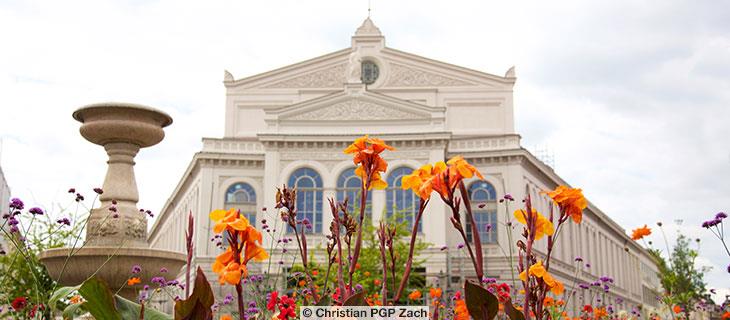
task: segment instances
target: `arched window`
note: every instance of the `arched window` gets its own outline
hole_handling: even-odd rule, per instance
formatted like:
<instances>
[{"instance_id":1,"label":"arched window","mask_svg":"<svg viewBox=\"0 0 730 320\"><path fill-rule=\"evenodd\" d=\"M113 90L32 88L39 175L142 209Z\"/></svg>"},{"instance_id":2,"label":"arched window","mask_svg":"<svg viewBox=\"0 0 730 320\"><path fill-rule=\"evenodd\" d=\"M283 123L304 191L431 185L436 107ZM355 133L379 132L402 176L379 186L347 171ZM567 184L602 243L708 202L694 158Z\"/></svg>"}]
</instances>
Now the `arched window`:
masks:
<instances>
[{"instance_id":1,"label":"arched window","mask_svg":"<svg viewBox=\"0 0 730 320\"><path fill-rule=\"evenodd\" d=\"M296 206L299 219L307 218L312 225L312 230L306 231L309 233L322 233L322 220L323 194L322 187L323 185L321 177L316 171L310 168L300 168L292 173L288 181L288 186L296 188ZM288 231L293 232L293 230Z\"/></svg>"},{"instance_id":2,"label":"arched window","mask_svg":"<svg viewBox=\"0 0 730 320\"><path fill-rule=\"evenodd\" d=\"M256 204L256 193L252 186L246 183L240 182L239 183L235 183L228 187L225 197L225 208L228 209L234 208L239 209L254 227L256 224L256 213L257 209Z\"/></svg>"},{"instance_id":3,"label":"arched window","mask_svg":"<svg viewBox=\"0 0 730 320\"><path fill-rule=\"evenodd\" d=\"M411 189L403 190L401 187L402 177L412 173L413 169L408 167L399 167L392 170L387 179L388 186L386 190L386 199L387 217L390 218L395 213L398 218L398 222L406 221L406 225L410 228L412 228L414 219L419 209L419 198ZM417 231L422 232L422 223L419 223Z\"/></svg>"},{"instance_id":4,"label":"arched window","mask_svg":"<svg viewBox=\"0 0 730 320\"><path fill-rule=\"evenodd\" d=\"M349 168L341 173L338 178L337 182L336 197L338 201L344 201L347 197L348 201L348 213L356 217L359 215L360 201L362 182L360 177L355 174L355 168ZM369 195L366 201L365 213L367 217L371 217L372 208L371 207L372 192L368 192Z\"/></svg>"},{"instance_id":5,"label":"arched window","mask_svg":"<svg viewBox=\"0 0 730 320\"><path fill-rule=\"evenodd\" d=\"M468 191L470 196L472 211L479 235L482 243L496 243L497 239L497 211L496 190L491 184L485 181L475 181L469 185ZM471 224L464 214L466 220L466 232L468 241L473 241L472 238ZM491 225L491 231L487 232L487 225Z\"/></svg>"}]
</instances>

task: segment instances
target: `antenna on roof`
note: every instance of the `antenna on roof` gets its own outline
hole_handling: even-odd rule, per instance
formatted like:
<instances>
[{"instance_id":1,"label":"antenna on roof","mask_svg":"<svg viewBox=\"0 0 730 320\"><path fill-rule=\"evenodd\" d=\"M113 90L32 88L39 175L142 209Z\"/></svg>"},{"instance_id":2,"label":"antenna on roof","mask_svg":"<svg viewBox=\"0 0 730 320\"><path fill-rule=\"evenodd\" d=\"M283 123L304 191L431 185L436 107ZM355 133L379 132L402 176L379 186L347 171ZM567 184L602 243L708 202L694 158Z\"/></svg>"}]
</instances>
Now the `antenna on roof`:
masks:
<instances>
[{"instance_id":1,"label":"antenna on roof","mask_svg":"<svg viewBox=\"0 0 730 320\"><path fill-rule=\"evenodd\" d=\"M534 148L535 152L535 157L550 167L554 169L555 167L555 159L554 152L546 145L539 145Z\"/></svg>"},{"instance_id":2,"label":"antenna on roof","mask_svg":"<svg viewBox=\"0 0 730 320\"><path fill-rule=\"evenodd\" d=\"M372 17L371 16L371 0L368 0L368 18Z\"/></svg>"}]
</instances>

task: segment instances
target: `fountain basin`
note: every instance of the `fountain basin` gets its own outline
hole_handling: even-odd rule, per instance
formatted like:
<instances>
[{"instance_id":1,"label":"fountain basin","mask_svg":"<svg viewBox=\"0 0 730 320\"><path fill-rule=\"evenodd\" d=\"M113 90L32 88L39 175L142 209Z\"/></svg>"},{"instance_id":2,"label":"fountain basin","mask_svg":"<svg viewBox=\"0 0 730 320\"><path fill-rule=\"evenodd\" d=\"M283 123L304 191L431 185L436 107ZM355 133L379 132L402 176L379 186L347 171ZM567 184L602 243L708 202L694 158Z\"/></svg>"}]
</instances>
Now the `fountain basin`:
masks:
<instances>
[{"instance_id":1,"label":"fountain basin","mask_svg":"<svg viewBox=\"0 0 730 320\"><path fill-rule=\"evenodd\" d=\"M136 302L138 291L146 284L155 289L157 285L150 282L153 277L161 276L168 280L176 279L186 260L186 254L165 250L146 248L112 247L85 247L76 250L66 264L65 271L60 274L71 248L59 248L46 250L39 255L40 260L47 268L51 277L58 280L59 284L63 286L74 286L79 285L89 277L96 272L96 276L105 280L114 292L124 287L119 294L128 299ZM132 277L139 277L142 282L132 287L126 287L127 280ZM138 274L131 274L133 265L139 265L142 271ZM167 273L160 272L161 268L167 268Z\"/></svg>"}]
</instances>

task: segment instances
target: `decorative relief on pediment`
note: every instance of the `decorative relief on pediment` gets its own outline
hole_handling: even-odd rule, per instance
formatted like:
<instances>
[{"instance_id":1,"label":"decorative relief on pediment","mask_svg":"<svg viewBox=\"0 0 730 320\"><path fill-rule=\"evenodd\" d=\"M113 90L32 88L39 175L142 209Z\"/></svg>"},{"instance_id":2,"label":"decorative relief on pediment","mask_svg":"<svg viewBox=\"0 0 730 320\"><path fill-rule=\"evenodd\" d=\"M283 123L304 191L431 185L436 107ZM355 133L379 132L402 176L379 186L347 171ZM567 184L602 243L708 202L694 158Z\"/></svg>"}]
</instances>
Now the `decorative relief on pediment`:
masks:
<instances>
[{"instance_id":1,"label":"decorative relief on pediment","mask_svg":"<svg viewBox=\"0 0 730 320\"><path fill-rule=\"evenodd\" d=\"M265 86L264 88L325 88L342 87L345 82L345 72L346 64L340 64L329 68L306 73L302 75Z\"/></svg>"},{"instance_id":2,"label":"decorative relief on pediment","mask_svg":"<svg viewBox=\"0 0 730 320\"><path fill-rule=\"evenodd\" d=\"M312 151L296 151L282 152L279 158L283 161L289 161L289 162L303 159L314 160L325 162L332 161L333 165L342 161L351 161L352 156L341 152L341 150L316 150ZM430 155L430 150L412 150L410 151L401 151L389 154L388 159L428 159Z\"/></svg>"},{"instance_id":3,"label":"decorative relief on pediment","mask_svg":"<svg viewBox=\"0 0 730 320\"><path fill-rule=\"evenodd\" d=\"M391 64L389 73L390 75L385 86L412 87L445 86L468 86L474 84L465 81L444 76L438 74L417 69L397 64Z\"/></svg>"},{"instance_id":4,"label":"decorative relief on pediment","mask_svg":"<svg viewBox=\"0 0 730 320\"><path fill-rule=\"evenodd\" d=\"M404 111L396 108L356 99L351 99L328 106L324 107L308 112L295 115L286 119L291 120L374 120L397 119L406 119L423 118L424 116Z\"/></svg>"}]
</instances>

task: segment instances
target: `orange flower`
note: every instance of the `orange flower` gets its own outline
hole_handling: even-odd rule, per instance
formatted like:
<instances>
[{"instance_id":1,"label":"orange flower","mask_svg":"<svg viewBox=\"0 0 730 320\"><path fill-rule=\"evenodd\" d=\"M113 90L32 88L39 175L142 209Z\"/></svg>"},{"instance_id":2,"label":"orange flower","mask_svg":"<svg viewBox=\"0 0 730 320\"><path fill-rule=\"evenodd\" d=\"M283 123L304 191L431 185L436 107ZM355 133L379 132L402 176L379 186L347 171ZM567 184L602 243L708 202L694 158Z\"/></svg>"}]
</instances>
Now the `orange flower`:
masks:
<instances>
[{"instance_id":1,"label":"orange flower","mask_svg":"<svg viewBox=\"0 0 730 320\"><path fill-rule=\"evenodd\" d=\"M726 311L722 316L722 320L725 320L730 319L730 311Z\"/></svg>"},{"instance_id":2,"label":"orange flower","mask_svg":"<svg viewBox=\"0 0 730 320\"><path fill-rule=\"evenodd\" d=\"M214 210L210 215L211 219L217 222L214 228L214 232L219 233L224 230L228 231L229 243L227 250L218 256L212 266L213 271L219 275L219 281L221 285L227 283L234 285L240 283L240 277L248 275L246 264L251 260L258 261L262 261L268 258L268 254L262 246L262 234L252 226L246 218L237 210L233 209L228 211L220 210Z\"/></svg>"},{"instance_id":3,"label":"orange flower","mask_svg":"<svg viewBox=\"0 0 730 320\"><path fill-rule=\"evenodd\" d=\"M545 193L560 207L561 211L571 217L575 223L580 223L582 218L582 212L587 206L587 201L583 195L581 189L573 188L561 185L552 191Z\"/></svg>"},{"instance_id":4,"label":"orange flower","mask_svg":"<svg viewBox=\"0 0 730 320\"><path fill-rule=\"evenodd\" d=\"M227 314L226 315L222 315L219 320L233 320L233 317L231 315Z\"/></svg>"},{"instance_id":5,"label":"orange flower","mask_svg":"<svg viewBox=\"0 0 730 320\"><path fill-rule=\"evenodd\" d=\"M379 279L374 279L374 285L376 286L380 286L381 284L381 280Z\"/></svg>"},{"instance_id":6,"label":"orange flower","mask_svg":"<svg viewBox=\"0 0 730 320\"><path fill-rule=\"evenodd\" d=\"M240 219L241 216L238 209L231 209L227 211L225 210L215 210L211 212L209 216L211 220L215 221L214 231L216 234L220 233L225 230L231 231L235 230L242 231L246 230L250 224L248 220L244 217Z\"/></svg>"},{"instance_id":7,"label":"orange flower","mask_svg":"<svg viewBox=\"0 0 730 320\"><path fill-rule=\"evenodd\" d=\"M442 289L440 288L430 288L429 293L430 297L433 298L441 298L442 296Z\"/></svg>"},{"instance_id":8,"label":"orange flower","mask_svg":"<svg viewBox=\"0 0 730 320\"><path fill-rule=\"evenodd\" d=\"M314 276L317 276L318 274L318 270L312 270L311 274Z\"/></svg>"},{"instance_id":9,"label":"orange flower","mask_svg":"<svg viewBox=\"0 0 730 320\"><path fill-rule=\"evenodd\" d=\"M364 274L364 276L368 277L372 274L368 271L365 271Z\"/></svg>"},{"instance_id":10,"label":"orange flower","mask_svg":"<svg viewBox=\"0 0 730 320\"><path fill-rule=\"evenodd\" d=\"M464 300L463 299L459 299L455 301L454 312L454 320L469 320L470 318L469 313Z\"/></svg>"},{"instance_id":11,"label":"orange flower","mask_svg":"<svg viewBox=\"0 0 730 320\"><path fill-rule=\"evenodd\" d=\"M549 235L549 236L554 234L554 228L553 223L544 216L532 208L532 216L537 215L535 230L535 240L539 240L545 235ZM516 217L517 221L527 226L526 211L521 209L519 209L514 212L514 216Z\"/></svg>"},{"instance_id":12,"label":"orange flower","mask_svg":"<svg viewBox=\"0 0 730 320\"><path fill-rule=\"evenodd\" d=\"M651 229L646 226L648 225L644 225L644 227L637 228L632 231L632 237L631 235L632 240L638 240L643 238L651 234Z\"/></svg>"},{"instance_id":13,"label":"orange flower","mask_svg":"<svg viewBox=\"0 0 730 320\"><path fill-rule=\"evenodd\" d=\"M606 317L608 314L605 307L601 307L599 308L595 308L594 311L594 317L597 319L599 319L603 317Z\"/></svg>"},{"instance_id":14,"label":"orange flower","mask_svg":"<svg viewBox=\"0 0 730 320\"><path fill-rule=\"evenodd\" d=\"M453 191L463 179L467 179L476 176L481 179L484 179L481 173L461 156L455 156L445 163L441 161L437 162L432 166L428 165L422 167L413 174L404 179L402 184L404 189L413 189L421 198L425 199L429 198L432 191L436 191L444 198L451 199Z\"/></svg>"},{"instance_id":15,"label":"orange flower","mask_svg":"<svg viewBox=\"0 0 730 320\"><path fill-rule=\"evenodd\" d=\"M675 305L673 308L673 312L676 314L678 314L682 312L682 308L678 305Z\"/></svg>"},{"instance_id":16,"label":"orange flower","mask_svg":"<svg viewBox=\"0 0 730 320\"><path fill-rule=\"evenodd\" d=\"M82 299L80 295L73 295L69 300L71 304L78 304L82 302Z\"/></svg>"},{"instance_id":17,"label":"orange flower","mask_svg":"<svg viewBox=\"0 0 730 320\"><path fill-rule=\"evenodd\" d=\"M354 154L353 159L354 164L359 165L355 171L356 175L358 175L364 183L369 183L369 189L383 189L387 187L387 183L382 179L381 174L387 170L387 162L379 156L385 150L396 150L391 146L387 145L383 140L375 138L370 138L366 135L358 138L344 150L344 154Z\"/></svg>"},{"instance_id":18,"label":"orange flower","mask_svg":"<svg viewBox=\"0 0 730 320\"><path fill-rule=\"evenodd\" d=\"M141 279L138 277L132 277L127 280L127 286L133 286L137 284L141 283Z\"/></svg>"},{"instance_id":19,"label":"orange flower","mask_svg":"<svg viewBox=\"0 0 730 320\"><path fill-rule=\"evenodd\" d=\"M412 189L414 193L418 194L423 200L430 198L432 190L430 184L426 185L424 188L420 188L426 184L434 173L434 168L431 164L427 164L418 169L413 171L410 175L403 176L401 186L404 190L408 189ZM437 165L442 165L444 169L446 167L445 163L441 162L437 162Z\"/></svg>"},{"instance_id":20,"label":"orange flower","mask_svg":"<svg viewBox=\"0 0 730 320\"><path fill-rule=\"evenodd\" d=\"M409 299L412 300L417 300L421 298L422 297L422 293L418 290L413 290L408 296Z\"/></svg>"},{"instance_id":21,"label":"orange flower","mask_svg":"<svg viewBox=\"0 0 730 320\"><path fill-rule=\"evenodd\" d=\"M300 287L304 287L306 285L306 281L302 280L301 279L298 283L298 284Z\"/></svg>"},{"instance_id":22,"label":"orange flower","mask_svg":"<svg viewBox=\"0 0 730 320\"><path fill-rule=\"evenodd\" d=\"M551 307L551 306L555 305L555 302L553 298L549 297L545 297L543 301L543 305L547 307Z\"/></svg>"}]
</instances>

